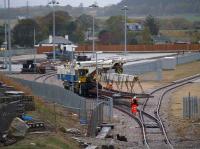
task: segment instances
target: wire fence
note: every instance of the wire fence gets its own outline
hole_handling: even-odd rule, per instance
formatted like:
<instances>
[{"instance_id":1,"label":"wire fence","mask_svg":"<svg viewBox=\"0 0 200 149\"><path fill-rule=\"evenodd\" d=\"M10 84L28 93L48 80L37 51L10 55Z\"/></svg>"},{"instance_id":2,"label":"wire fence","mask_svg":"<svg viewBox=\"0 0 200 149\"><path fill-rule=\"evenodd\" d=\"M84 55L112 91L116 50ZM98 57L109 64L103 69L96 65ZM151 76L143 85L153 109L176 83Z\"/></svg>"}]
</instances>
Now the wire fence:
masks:
<instances>
[{"instance_id":1,"label":"wire fence","mask_svg":"<svg viewBox=\"0 0 200 149\"><path fill-rule=\"evenodd\" d=\"M79 116L80 122L82 124L88 124L88 131L87 131L89 136L94 136L96 128L102 123L105 122L110 122L112 119L113 111L113 99L109 97L103 97L99 98L98 103L97 105L97 99L86 99L77 95L70 91L66 90L63 88L58 86L31 81L20 79L12 78L16 81L31 89L32 93L38 97L38 102L40 98L41 98L45 100L46 102L42 106L38 104L36 105L36 109L37 107L39 113L51 122L56 126L57 126L61 123L57 123L63 121L63 119L66 119L66 113L70 113L66 111L69 111L75 113ZM47 106L49 107L47 108L43 108Z\"/></svg>"},{"instance_id":2,"label":"wire fence","mask_svg":"<svg viewBox=\"0 0 200 149\"><path fill-rule=\"evenodd\" d=\"M108 123L112 121L113 111L113 99L109 97L104 97L106 96L99 98L101 99L99 103L95 105L93 109L91 109L89 113L88 112L89 116L88 127L87 136L89 136L93 137L97 135L98 130L97 128L103 123Z\"/></svg>"},{"instance_id":3,"label":"wire fence","mask_svg":"<svg viewBox=\"0 0 200 149\"><path fill-rule=\"evenodd\" d=\"M36 54L37 50L36 52L36 49L13 49L10 51L0 51L0 57L10 56L8 55L11 54L11 56L27 55L32 54Z\"/></svg>"},{"instance_id":4,"label":"wire fence","mask_svg":"<svg viewBox=\"0 0 200 149\"><path fill-rule=\"evenodd\" d=\"M182 64L189 63L195 61L200 60L200 52L195 52L197 53L188 53L181 55L182 54L177 55L176 59L177 63L178 66L178 64Z\"/></svg>"},{"instance_id":5,"label":"wire fence","mask_svg":"<svg viewBox=\"0 0 200 149\"><path fill-rule=\"evenodd\" d=\"M199 98L195 96L189 96L187 97L183 97L183 116L184 118L195 119L199 119L200 117L200 98Z\"/></svg>"}]
</instances>

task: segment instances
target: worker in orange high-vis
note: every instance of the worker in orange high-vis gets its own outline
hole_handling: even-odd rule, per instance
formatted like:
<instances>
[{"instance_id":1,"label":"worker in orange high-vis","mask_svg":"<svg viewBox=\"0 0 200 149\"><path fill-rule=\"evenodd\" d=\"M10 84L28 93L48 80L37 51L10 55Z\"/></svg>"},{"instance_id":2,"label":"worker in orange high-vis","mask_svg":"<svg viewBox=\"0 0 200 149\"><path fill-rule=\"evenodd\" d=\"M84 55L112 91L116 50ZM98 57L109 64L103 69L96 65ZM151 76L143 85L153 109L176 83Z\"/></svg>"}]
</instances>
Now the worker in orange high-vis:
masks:
<instances>
[{"instance_id":1,"label":"worker in orange high-vis","mask_svg":"<svg viewBox=\"0 0 200 149\"><path fill-rule=\"evenodd\" d=\"M132 114L136 115L137 112L138 102L137 103L138 99L134 96L135 97L131 99L131 110Z\"/></svg>"},{"instance_id":2,"label":"worker in orange high-vis","mask_svg":"<svg viewBox=\"0 0 200 149\"><path fill-rule=\"evenodd\" d=\"M113 89L112 82L108 82L106 86L107 89L112 90Z\"/></svg>"}]
</instances>

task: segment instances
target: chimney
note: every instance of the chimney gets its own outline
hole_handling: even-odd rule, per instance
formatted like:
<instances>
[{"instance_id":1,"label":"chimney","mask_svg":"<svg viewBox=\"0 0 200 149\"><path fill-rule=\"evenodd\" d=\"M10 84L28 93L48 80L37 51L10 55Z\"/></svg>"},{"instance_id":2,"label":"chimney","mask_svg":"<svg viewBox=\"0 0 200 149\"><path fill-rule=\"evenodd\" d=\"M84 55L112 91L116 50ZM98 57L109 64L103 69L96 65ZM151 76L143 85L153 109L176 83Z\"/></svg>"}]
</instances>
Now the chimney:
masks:
<instances>
[{"instance_id":1,"label":"chimney","mask_svg":"<svg viewBox=\"0 0 200 149\"><path fill-rule=\"evenodd\" d=\"M65 35L65 39L68 40L69 40L68 37L68 35Z\"/></svg>"},{"instance_id":2,"label":"chimney","mask_svg":"<svg viewBox=\"0 0 200 149\"><path fill-rule=\"evenodd\" d=\"M52 35L49 35L49 43L53 43L53 39Z\"/></svg>"}]
</instances>

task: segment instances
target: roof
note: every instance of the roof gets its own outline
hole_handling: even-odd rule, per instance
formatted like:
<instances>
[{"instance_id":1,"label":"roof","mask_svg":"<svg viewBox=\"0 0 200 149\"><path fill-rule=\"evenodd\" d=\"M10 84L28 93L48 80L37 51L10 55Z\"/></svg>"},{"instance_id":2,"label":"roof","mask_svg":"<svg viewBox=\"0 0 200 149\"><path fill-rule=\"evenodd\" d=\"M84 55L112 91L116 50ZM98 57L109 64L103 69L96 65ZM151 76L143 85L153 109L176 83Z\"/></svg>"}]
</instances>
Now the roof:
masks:
<instances>
[{"instance_id":1,"label":"roof","mask_svg":"<svg viewBox=\"0 0 200 149\"><path fill-rule=\"evenodd\" d=\"M59 36L55 36L54 38L55 44L72 44L72 42L67 39L63 38L65 37ZM53 44L53 41L52 43L53 39L50 43L49 37L48 39L42 40L44 41L39 42L39 44ZM52 38L53 38L53 37L52 36Z\"/></svg>"},{"instance_id":2,"label":"roof","mask_svg":"<svg viewBox=\"0 0 200 149\"><path fill-rule=\"evenodd\" d=\"M170 38L167 37L162 35L158 35L160 36L154 36L150 37L152 38L154 42L170 42L171 41Z\"/></svg>"}]
</instances>

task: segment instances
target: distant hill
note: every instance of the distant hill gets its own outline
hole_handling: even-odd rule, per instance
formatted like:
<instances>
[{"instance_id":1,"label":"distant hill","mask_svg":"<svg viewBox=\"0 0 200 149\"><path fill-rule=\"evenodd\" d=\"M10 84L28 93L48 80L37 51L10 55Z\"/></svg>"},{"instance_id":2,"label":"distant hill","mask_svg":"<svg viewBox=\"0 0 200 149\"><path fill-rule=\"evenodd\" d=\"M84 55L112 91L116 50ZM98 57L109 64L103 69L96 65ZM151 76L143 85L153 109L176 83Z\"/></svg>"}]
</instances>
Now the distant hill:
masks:
<instances>
[{"instance_id":1,"label":"distant hill","mask_svg":"<svg viewBox=\"0 0 200 149\"><path fill-rule=\"evenodd\" d=\"M122 14L122 10L121 10L125 4L125 1L128 8L128 14L134 16L140 15L144 15L151 14L157 16L175 15L186 14L199 14L200 12L200 0L122 0L121 2L116 5L113 5L109 7L105 7L103 14L98 14L101 15L115 15Z\"/></svg>"},{"instance_id":2,"label":"distant hill","mask_svg":"<svg viewBox=\"0 0 200 149\"><path fill-rule=\"evenodd\" d=\"M161 16L178 15L191 14L195 14L199 15L200 13L200 0L122 0L121 2L116 5L113 5L101 8L98 8L97 13L98 16L106 16L119 15L123 15L123 11L121 10L125 4L125 1L128 8L128 15L131 16L144 16L150 14L154 15L155 16ZM52 8L45 6L37 6L33 7L29 7L29 11L26 7L16 8L12 8L12 10L11 15L13 19L15 19L22 16L28 16L27 11L31 17L42 16L46 15L47 14L52 11ZM70 15L74 17L78 17L79 16L83 13L88 14L90 14L91 9L87 7L72 7L69 5L65 6L58 6L57 5L56 10L61 10L69 12ZM3 9L0 9L0 19L2 19L7 16L7 12Z\"/></svg>"}]
</instances>

